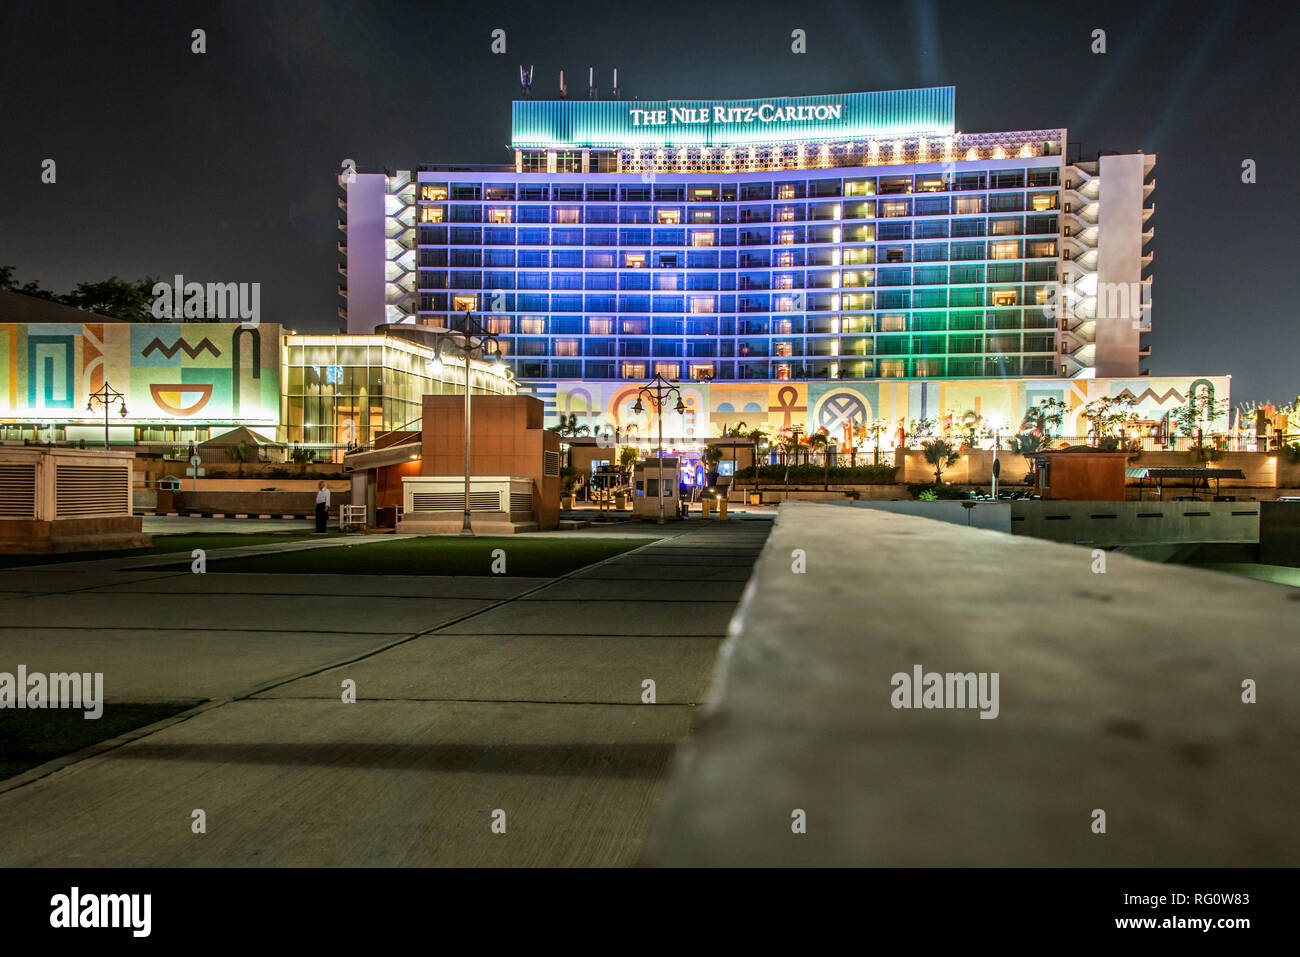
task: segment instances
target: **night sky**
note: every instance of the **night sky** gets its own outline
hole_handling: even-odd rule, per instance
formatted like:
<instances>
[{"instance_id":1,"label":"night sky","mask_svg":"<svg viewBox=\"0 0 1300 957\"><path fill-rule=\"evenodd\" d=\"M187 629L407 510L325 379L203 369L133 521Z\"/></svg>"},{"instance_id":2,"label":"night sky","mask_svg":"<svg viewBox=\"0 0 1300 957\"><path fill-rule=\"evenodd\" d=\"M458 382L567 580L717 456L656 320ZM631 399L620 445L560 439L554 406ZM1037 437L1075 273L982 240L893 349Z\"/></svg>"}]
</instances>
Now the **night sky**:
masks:
<instances>
[{"instance_id":1,"label":"night sky","mask_svg":"<svg viewBox=\"0 0 1300 957\"><path fill-rule=\"evenodd\" d=\"M58 292L111 274L262 283L262 319L302 331L337 331L337 171L349 156L362 168L412 168L422 163L506 163L518 64L535 64L534 97L553 98L562 68L573 96L586 97L587 66L596 66L601 96L609 96L610 67L618 66L623 99L722 99L955 85L958 130L976 132L1066 126L1083 151L1157 152L1152 357L1146 364L1154 375L1232 374L1234 400L1289 400L1299 392L1298 355L1297 110L1300 7L1294 4L1101 3L585 3L506 5L492 3L184 2L70 3L6 1L0 16L0 262ZM507 31L507 54L490 53L491 31ZM193 29L207 30L207 53L190 53ZM806 30L807 54L791 53L791 30ZM57 162L57 184L40 183L41 162ZM1242 184L1242 160L1257 161L1257 183ZM1097 27L1108 34L1105 56L1089 50Z\"/></svg>"}]
</instances>

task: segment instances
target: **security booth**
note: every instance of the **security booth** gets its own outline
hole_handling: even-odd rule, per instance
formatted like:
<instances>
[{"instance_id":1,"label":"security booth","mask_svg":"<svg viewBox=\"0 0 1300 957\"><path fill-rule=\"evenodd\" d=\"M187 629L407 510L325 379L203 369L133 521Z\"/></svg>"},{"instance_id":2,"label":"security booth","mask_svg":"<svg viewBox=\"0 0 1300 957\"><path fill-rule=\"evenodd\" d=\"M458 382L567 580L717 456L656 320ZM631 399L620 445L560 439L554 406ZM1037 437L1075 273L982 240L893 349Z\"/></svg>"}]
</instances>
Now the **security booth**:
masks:
<instances>
[{"instance_id":1,"label":"security booth","mask_svg":"<svg viewBox=\"0 0 1300 957\"><path fill-rule=\"evenodd\" d=\"M629 470L615 465L602 465L594 468L591 477L591 497L593 502L620 509L624 508L632 486L632 478Z\"/></svg>"},{"instance_id":2,"label":"security booth","mask_svg":"<svg viewBox=\"0 0 1300 957\"><path fill-rule=\"evenodd\" d=\"M633 517L658 520L661 514L665 520L677 519L679 515L679 492L681 480L680 459L676 457L652 458L641 459L635 464L633 472ZM662 514L660 503L662 491Z\"/></svg>"}]
</instances>

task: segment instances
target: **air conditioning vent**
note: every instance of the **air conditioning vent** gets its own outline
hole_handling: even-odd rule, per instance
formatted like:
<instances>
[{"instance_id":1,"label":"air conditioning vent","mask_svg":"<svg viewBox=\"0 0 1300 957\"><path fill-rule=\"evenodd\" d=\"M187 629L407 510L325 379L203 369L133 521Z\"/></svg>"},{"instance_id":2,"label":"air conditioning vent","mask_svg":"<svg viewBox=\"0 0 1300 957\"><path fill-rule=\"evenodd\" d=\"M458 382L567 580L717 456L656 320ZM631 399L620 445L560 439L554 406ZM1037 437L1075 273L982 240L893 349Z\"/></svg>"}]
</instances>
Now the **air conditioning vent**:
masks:
<instances>
[{"instance_id":1,"label":"air conditioning vent","mask_svg":"<svg viewBox=\"0 0 1300 957\"><path fill-rule=\"evenodd\" d=\"M120 467L65 465L56 465L55 486L56 518L87 517L110 515L131 515L130 470Z\"/></svg>"},{"instance_id":2,"label":"air conditioning vent","mask_svg":"<svg viewBox=\"0 0 1300 957\"><path fill-rule=\"evenodd\" d=\"M35 518L35 474L36 468L34 464L0 464L0 516L8 518Z\"/></svg>"}]
</instances>

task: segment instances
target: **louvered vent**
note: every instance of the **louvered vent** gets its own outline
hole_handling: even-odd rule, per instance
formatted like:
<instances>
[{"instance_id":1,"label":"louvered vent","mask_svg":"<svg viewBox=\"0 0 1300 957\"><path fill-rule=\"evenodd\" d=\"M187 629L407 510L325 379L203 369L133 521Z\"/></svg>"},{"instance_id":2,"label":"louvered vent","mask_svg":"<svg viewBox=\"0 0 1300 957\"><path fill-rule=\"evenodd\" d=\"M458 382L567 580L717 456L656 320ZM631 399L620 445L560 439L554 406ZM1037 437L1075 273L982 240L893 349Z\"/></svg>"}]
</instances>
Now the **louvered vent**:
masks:
<instances>
[{"instance_id":1,"label":"louvered vent","mask_svg":"<svg viewBox=\"0 0 1300 957\"><path fill-rule=\"evenodd\" d=\"M532 507L532 497L530 492L520 492L512 491L510 495L511 512L530 512Z\"/></svg>"},{"instance_id":2,"label":"louvered vent","mask_svg":"<svg viewBox=\"0 0 1300 957\"><path fill-rule=\"evenodd\" d=\"M451 491L443 492L413 492L411 512L464 512L464 495L463 490L458 492ZM471 489L470 497L471 511L501 511L500 493L496 490L484 491L475 491Z\"/></svg>"},{"instance_id":3,"label":"louvered vent","mask_svg":"<svg viewBox=\"0 0 1300 957\"><path fill-rule=\"evenodd\" d=\"M545 451L544 456L544 474L548 476L558 476L560 473L560 454L555 451Z\"/></svg>"},{"instance_id":4,"label":"louvered vent","mask_svg":"<svg viewBox=\"0 0 1300 957\"><path fill-rule=\"evenodd\" d=\"M35 473L36 469L34 464L0 464L0 517L13 518L35 518Z\"/></svg>"},{"instance_id":5,"label":"louvered vent","mask_svg":"<svg viewBox=\"0 0 1300 957\"><path fill-rule=\"evenodd\" d=\"M56 518L89 517L107 515L129 515L131 510L129 470L119 467L67 465L58 464L56 468Z\"/></svg>"}]
</instances>

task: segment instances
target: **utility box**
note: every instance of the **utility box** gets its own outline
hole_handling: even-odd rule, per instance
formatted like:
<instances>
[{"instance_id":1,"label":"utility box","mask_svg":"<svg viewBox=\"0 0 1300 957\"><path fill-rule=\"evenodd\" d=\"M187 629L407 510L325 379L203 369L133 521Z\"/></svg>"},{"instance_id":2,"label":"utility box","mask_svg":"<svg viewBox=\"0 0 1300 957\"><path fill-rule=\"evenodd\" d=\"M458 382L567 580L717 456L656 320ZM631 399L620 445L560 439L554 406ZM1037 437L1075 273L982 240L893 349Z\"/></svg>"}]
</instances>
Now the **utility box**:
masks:
<instances>
[{"instance_id":1,"label":"utility box","mask_svg":"<svg viewBox=\"0 0 1300 957\"><path fill-rule=\"evenodd\" d=\"M666 520L679 519L680 461L679 457L644 458L635 464L633 472L633 517L656 520L661 516ZM662 492L662 513L660 501Z\"/></svg>"}]
</instances>

